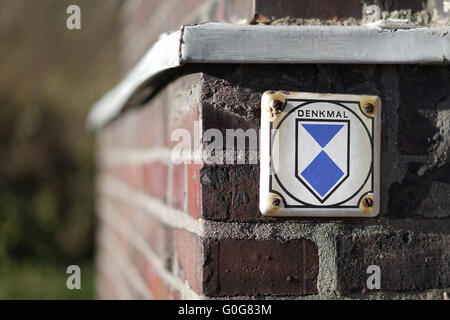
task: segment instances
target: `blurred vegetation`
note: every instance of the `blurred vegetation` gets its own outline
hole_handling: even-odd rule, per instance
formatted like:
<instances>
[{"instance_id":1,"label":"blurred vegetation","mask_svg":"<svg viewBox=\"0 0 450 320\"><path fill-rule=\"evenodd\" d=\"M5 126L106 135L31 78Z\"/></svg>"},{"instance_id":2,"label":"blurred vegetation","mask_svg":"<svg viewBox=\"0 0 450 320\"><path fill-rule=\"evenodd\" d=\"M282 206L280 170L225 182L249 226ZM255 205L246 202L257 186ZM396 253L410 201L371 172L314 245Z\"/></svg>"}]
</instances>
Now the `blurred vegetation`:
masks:
<instances>
[{"instance_id":1,"label":"blurred vegetation","mask_svg":"<svg viewBox=\"0 0 450 320\"><path fill-rule=\"evenodd\" d=\"M94 209L94 146L93 135L86 130L85 119L90 106L119 80L118 36L120 32L119 14L120 2L115 0L70 0L0 0L0 299L88 299L94 297L93 269L95 218ZM66 267L72 264L80 265L82 272L81 282L82 290L67 290L66 285ZM66 9L72 3L81 7L82 30L67 30L66 25Z\"/></svg>"}]
</instances>

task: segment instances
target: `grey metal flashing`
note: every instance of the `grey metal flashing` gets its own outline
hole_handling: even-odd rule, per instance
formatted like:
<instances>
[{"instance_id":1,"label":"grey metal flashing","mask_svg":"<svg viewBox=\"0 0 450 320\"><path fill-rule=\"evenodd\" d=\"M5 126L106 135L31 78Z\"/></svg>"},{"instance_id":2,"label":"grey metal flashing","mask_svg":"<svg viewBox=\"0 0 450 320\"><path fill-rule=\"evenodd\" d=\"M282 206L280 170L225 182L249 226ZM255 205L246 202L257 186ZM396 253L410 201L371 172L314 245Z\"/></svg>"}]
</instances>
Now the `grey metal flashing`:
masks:
<instances>
[{"instance_id":1,"label":"grey metal flashing","mask_svg":"<svg viewBox=\"0 0 450 320\"><path fill-rule=\"evenodd\" d=\"M162 36L119 85L108 93L93 106L88 118L88 124L92 129L100 128L118 115L124 107L132 104L135 95L143 85L149 85L162 74L178 68L185 64L195 63L268 64L300 64L304 63L335 64L448 64L450 55L450 27L429 28L425 27L415 28L392 28L376 23L370 25L353 27L327 26L269 26L237 25L218 23L208 23L200 25L185 26L173 33Z\"/></svg>"},{"instance_id":2,"label":"grey metal flashing","mask_svg":"<svg viewBox=\"0 0 450 320\"><path fill-rule=\"evenodd\" d=\"M186 27L183 35L184 45L182 45L182 62L187 63L193 62L198 63L334 63L382 64L415 63L423 64L430 63L443 63L443 57L449 57L450 51L450 28L423 28L388 30L375 25L358 27L322 26L284 26L280 27L270 26L207 24L194 27Z\"/></svg>"},{"instance_id":3,"label":"grey metal flashing","mask_svg":"<svg viewBox=\"0 0 450 320\"><path fill-rule=\"evenodd\" d=\"M122 110L132 99L136 91L144 84L148 83L159 75L180 66L180 44L182 40L182 33L180 29L179 31L166 35L162 35L159 39L144 56L125 78L125 79L110 91L105 94L92 108L88 116L88 126L93 129L99 128L116 117Z\"/></svg>"}]
</instances>

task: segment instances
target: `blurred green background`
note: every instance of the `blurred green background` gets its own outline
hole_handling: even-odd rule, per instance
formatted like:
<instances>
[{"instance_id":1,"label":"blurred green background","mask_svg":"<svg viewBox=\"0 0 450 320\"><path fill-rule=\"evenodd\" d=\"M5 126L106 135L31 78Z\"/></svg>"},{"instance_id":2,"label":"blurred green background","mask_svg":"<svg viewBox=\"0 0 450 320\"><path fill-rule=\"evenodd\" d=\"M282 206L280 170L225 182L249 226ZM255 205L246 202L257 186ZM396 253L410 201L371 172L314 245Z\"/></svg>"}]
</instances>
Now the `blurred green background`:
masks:
<instances>
[{"instance_id":1,"label":"blurred green background","mask_svg":"<svg viewBox=\"0 0 450 320\"><path fill-rule=\"evenodd\" d=\"M85 121L90 106L104 93L119 81L119 67L120 1L112 0L67 1L63 0L0 0L0 223L0 299L89 299L95 297L94 284L94 234L95 228L94 197L94 135L86 130ZM75 3L81 7L81 30L67 30L66 25L66 7ZM67 290L66 285L66 267L74 263L81 267L81 290Z\"/></svg>"}]
</instances>

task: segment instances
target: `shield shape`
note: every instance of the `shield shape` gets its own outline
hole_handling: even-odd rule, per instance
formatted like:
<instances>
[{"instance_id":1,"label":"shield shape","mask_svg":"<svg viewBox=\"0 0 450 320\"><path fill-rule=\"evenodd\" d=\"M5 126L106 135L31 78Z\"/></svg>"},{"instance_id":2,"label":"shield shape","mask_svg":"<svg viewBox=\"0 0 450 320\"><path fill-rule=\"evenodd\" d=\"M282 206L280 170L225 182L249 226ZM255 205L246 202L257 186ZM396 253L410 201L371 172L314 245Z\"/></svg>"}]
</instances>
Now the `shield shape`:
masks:
<instances>
[{"instance_id":1,"label":"shield shape","mask_svg":"<svg viewBox=\"0 0 450 320\"><path fill-rule=\"evenodd\" d=\"M296 149L295 176L314 196L320 203L324 203L339 187L348 177L350 164L349 157L350 149L350 123L348 120L318 119L296 119Z\"/></svg>"}]
</instances>

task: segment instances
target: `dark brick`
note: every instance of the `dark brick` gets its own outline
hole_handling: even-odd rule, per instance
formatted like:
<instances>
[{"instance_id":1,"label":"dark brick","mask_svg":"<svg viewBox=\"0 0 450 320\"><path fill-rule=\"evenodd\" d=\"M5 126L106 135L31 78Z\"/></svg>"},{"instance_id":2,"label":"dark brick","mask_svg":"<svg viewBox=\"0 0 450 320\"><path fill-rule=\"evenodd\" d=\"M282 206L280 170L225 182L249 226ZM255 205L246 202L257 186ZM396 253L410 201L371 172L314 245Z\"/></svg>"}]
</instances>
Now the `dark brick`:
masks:
<instances>
[{"instance_id":1,"label":"dark brick","mask_svg":"<svg viewBox=\"0 0 450 320\"><path fill-rule=\"evenodd\" d=\"M393 232L389 234L375 234L364 236L347 235L337 239L337 290L339 294L344 295L357 292L368 292L366 281L369 276L366 272L368 265L378 265L381 270L381 288L382 292L395 291L393 292L446 288L450 286L450 236L446 234L415 234L407 232Z\"/></svg>"},{"instance_id":2,"label":"dark brick","mask_svg":"<svg viewBox=\"0 0 450 320\"><path fill-rule=\"evenodd\" d=\"M201 169L201 177L203 204L203 218L213 220L242 221L253 221L266 219L261 214L259 210L259 166L255 165L233 165L229 166L206 166Z\"/></svg>"},{"instance_id":3,"label":"dark brick","mask_svg":"<svg viewBox=\"0 0 450 320\"><path fill-rule=\"evenodd\" d=\"M218 268L219 276L219 290L218 295L223 296L246 295L308 295L317 294L317 279L319 267L318 247L311 241L304 239L299 239L287 241L269 240L242 240L224 239L219 242L219 255L220 259Z\"/></svg>"},{"instance_id":4,"label":"dark brick","mask_svg":"<svg viewBox=\"0 0 450 320\"><path fill-rule=\"evenodd\" d=\"M229 172L229 168L222 166L205 166L200 171L200 181L202 188L202 218L210 220L226 220L228 217L230 208L231 190L231 186Z\"/></svg>"},{"instance_id":5,"label":"dark brick","mask_svg":"<svg viewBox=\"0 0 450 320\"><path fill-rule=\"evenodd\" d=\"M203 131L212 128L217 129L221 131L224 137L226 137L226 129L241 129L245 131L252 129L259 130L259 120L256 118L246 119L243 115L251 114L256 111L250 110L240 110L234 109L233 112L239 112L239 114L234 113L229 111L222 110L221 108L215 108L213 104L207 103L203 103L202 106ZM216 95L215 101L219 101L219 99ZM236 105L241 102L236 101ZM248 141L245 146L248 147Z\"/></svg>"},{"instance_id":6,"label":"dark brick","mask_svg":"<svg viewBox=\"0 0 450 320\"><path fill-rule=\"evenodd\" d=\"M387 216L400 218L411 217L422 217L435 218L450 217L450 164L447 164L425 176L419 176L417 173L422 164L411 162L408 166L408 170L402 182L392 184L388 191L389 197ZM433 188L433 184L438 184L439 188L438 192L432 192Z\"/></svg>"},{"instance_id":7,"label":"dark brick","mask_svg":"<svg viewBox=\"0 0 450 320\"><path fill-rule=\"evenodd\" d=\"M436 132L435 122L427 118L420 112L409 105L402 103L400 107L399 116L398 148L402 153L409 154L426 154L432 145L432 138ZM422 134L417 134L419 132Z\"/></svg>"},{"instance_id":8,"label":"dark brick","mask_svg":"<svg viewBox=\"0 0 450 320\"><path fill-rule=\"evenodd\" d=\"M415 12L423 10L423 6L426 1L420 0L379 0L375 1L371 0L364 0L363 2L367 4L368 5L376 4L380 7L382 11L391 11L405 9L411 9L412 12Z\"/></svg>"},{"instance_id":9,"label":"dark brick","mask_svg":"<svg viewBox=\"0 0 450 320\"><path fill-rule=\"evenodd\" d=\"M189 284L195 292L208 296L263 295L304 295L317 294L317 281L319 261L317 247L312 241L301 239L287 241L271 240L241 240L227 239L219 240L202 238L188 232L176 229L173 234L175 249L181 269L181 277L187 280Z\"/></svg>"},{"instance_id":10,"label":"dark brick","mask_svg":"<svg viewBox=\"0 0 450 320\"><path fill-rule=\"evenodd\" d=\"M417 66L402 66L399 70L399 82L400 104L398 111L398 135L397 144L400 151L405 154L427 154L431 147L437 142L433 138L439 130L436 126L437 104L448 97L448 88L450 88L450 73L448 68L440 68L436 66L419 67Z\"/></svg>"},{"instance_id":11,"label":"dark brick","mask_svg":"<svg viewBox=\"0 0 450 320\"><path fill-rule=\"evenodd\" d=\"M348 17L353 17L360 18L362 9L360 0L317 0L313 1L303 0L285 0L281 1L265 0L255 0L255 13L263 14L268 17L274 17L279 18L284 17L307 18L336 19Z\"/></svg>"},{"instance_id":12,"label":"dark brick","mask_svg":"<svg viewBox=\"0 0 450 320\"><path fill-rule=\"evenodd\" d=\"M232 221L239 221L252 220L262 218L259 208L259 166L253 165L239 165L231 167L230 173L231 171L232 187L233 189L229 220Z\"/></svg>"}]
</instances>

